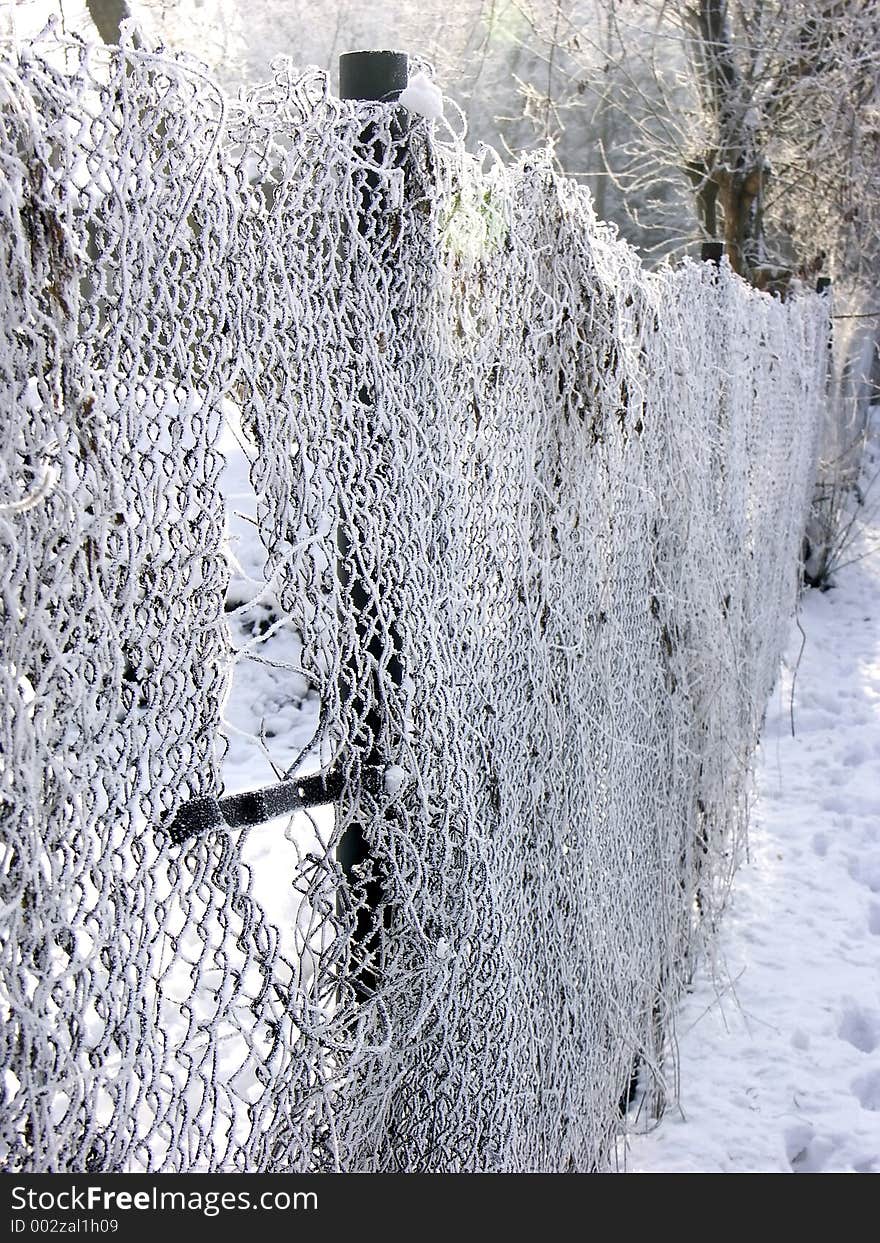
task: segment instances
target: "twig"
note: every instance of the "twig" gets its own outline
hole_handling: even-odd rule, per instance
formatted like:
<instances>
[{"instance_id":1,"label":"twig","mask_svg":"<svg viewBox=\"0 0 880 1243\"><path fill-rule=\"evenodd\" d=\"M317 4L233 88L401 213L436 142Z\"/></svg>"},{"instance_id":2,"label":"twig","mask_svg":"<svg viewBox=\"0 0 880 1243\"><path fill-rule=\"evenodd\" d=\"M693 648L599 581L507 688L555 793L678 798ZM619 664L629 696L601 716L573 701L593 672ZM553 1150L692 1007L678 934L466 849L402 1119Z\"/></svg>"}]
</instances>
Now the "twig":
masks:
<instances>
[{"instance_id":1,"label":"twig","mask_svg":"<svg viewBox=\"0 0 880 1243\"><path fill-rule=\"evenodd\" d=\"M792 680L790 696L790 712L791 734L794 739L795 735L794 711L794 700L796 679L805 647L807 637L800 621L799 612L795 613L795 621L802 638L801 646L792 676Z\"/></svg>"}]
</instances>

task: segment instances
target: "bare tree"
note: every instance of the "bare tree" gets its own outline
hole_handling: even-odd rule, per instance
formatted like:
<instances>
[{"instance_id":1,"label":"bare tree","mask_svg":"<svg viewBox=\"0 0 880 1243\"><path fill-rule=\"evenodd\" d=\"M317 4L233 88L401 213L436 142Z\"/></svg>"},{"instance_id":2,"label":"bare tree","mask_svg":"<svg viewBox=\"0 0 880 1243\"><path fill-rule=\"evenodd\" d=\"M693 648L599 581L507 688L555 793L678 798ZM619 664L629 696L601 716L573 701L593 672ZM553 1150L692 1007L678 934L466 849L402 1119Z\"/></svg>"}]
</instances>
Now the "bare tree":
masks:
<instances>
[{"instance_id":1,"label":"bare tree","mask_svg":"<svg viewBox=\"0 0 880 1243\"><path fill-rule=\"evenodd\" d=\"M726 0L702 0L680 6L680 22L687 35L690 60L711 142L686 165L695 187L703 228L708 235L722 237L733 267L763 284L788 274L773 263L795 257L803 274L815 273L832 249L839 263L843 258L848 235L860 212L847 204L863 194L858 166L860 115L878 92L877 52L880 14L863 0L833 0L819 5L744 3L728 6ZM778 253L767 252L767 223L773 226ZM779 242L789 255L778 255Z\"/></svg>"},{"instance_id":2,"label":"bare tree","mask_svg":"<svg viewBox=\"0 0 880 1243\"><path fill-rule=\"evenodd\" d=\"M555 91L541 115L561 117L586 94L596 99L602 121L598 137L608 133L610 115L624 139L611 150L602 141L606 170L641 223L651 214L667 251L693 236L722 240L733 268L761 287L780 287L795 275L811 276L827 260L852 281L876 279L880 257L880 162L877 158L880 129L880 7L871 0L586 0L524 0L537 41L554 42L552 77L531 84L527 107L536 113L535 93ZM595 22L596 3L605 11L603 23ZM685 226L689 204L693 226Z\"/></svg>"}]
</instances>

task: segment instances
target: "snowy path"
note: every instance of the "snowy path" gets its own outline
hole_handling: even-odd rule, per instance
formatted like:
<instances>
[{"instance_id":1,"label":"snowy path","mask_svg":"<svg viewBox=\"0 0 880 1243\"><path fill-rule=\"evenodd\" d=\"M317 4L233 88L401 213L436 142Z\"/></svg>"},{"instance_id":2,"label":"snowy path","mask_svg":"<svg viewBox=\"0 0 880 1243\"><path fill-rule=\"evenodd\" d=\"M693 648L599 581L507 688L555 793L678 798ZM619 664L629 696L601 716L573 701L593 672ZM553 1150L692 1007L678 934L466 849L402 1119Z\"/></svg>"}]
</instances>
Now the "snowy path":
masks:
<instances>
[{"instance_id":1,"label":"snowy path","mask_svg":"<svg viewBox=\"0 0 880 1243\"><path fill-rule=\"evenodd\" d=\"M626 1161L631 1172L880 1172L880 552L841 570L834 591L807 593L800 614L807 641L796 681L794 704L796 738L790 735L791 674L802 638L793 626L786 667L770 707L759 762L750 836L750 862L741 868L717 947L717 962L704 966L679 1015L681 1111L673 1105L653 1133L630 1138ZM880 527L864 534L876 545Z\"/></svg>"}]
</instances>

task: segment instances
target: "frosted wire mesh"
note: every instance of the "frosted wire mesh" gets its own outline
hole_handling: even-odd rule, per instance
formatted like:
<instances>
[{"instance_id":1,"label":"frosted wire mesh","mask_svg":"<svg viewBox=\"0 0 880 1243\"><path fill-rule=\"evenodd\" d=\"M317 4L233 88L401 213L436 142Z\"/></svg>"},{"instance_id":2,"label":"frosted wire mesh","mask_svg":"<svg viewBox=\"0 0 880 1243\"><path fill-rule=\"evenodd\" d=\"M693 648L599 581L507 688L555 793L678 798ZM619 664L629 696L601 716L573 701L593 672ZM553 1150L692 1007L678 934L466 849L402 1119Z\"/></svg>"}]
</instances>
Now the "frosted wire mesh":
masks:
<instances>
[{"instance_id":1,"label":"frosted wire mesh","mask_svg":"<svg viewBox=\"0 0 880 1243\"><path fill-rule=\"evenodd\" d=\"M2 1005L5 1078L0 1161L10 1170L590 1170L606 1164L635 1066L661 1097L675 1074L668 1047L672 1005L721 909L745 829L750 762L793 605L825 383L827 310L813 295L779 303L707 264L651 273L593 212L589 197L538 157L488 168L402 111L335 101L321 75L280 68L273 83L232 105L197 66L130 49L114 55L48 39L3 62L0 99L2 181L0 543L2 562ZM227 577L218 443L225 400L235 401L254 451L253 478L267 577L302 644L301 665L322 700L317 734L300 771L335 763L346 785L334 813L308 827L288 879L297 903L295 927L278 930L255 900L239 834L217 829L175 848L163 828L186 798L219 790L220 712L233 661L222 607Z\"/></svg>"}]
</instances>

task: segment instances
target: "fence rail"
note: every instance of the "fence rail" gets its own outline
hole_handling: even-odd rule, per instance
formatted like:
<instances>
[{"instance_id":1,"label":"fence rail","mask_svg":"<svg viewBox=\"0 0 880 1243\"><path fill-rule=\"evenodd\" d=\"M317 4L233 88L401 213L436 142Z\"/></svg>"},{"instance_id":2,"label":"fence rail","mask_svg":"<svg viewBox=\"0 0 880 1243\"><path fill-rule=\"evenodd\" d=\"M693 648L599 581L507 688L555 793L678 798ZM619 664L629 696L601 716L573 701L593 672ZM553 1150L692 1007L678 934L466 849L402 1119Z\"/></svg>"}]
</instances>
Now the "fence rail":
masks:
<instances>
[{"instance_id":1,"label":"fence rail","mask_svg":"<svg viewBox=\"0 0 880 1243\"><path fill-rule=\"evenodd\" d=\"M388 105L335 100L321 74L280 67L273 82L233 104L198 66L138 48L108 53L49 38L9 55L0 68L0 393L2 792L0 983L6 1075L0 1161L7 1170L591 1170L607 1162L635 1066L660 1097L669 1081L671 1007L720 911L743 837L751 759L797 591L799 550L814 475L826 370L827 306L812 294L781 302L749 289L724 266L694 263L652 274L541 154L504 168ZM314 739L283 775L309 803L325 770L336 812L296 819L274 858L295 914L278 920L259 898L247 838L221 821L221 713L234 661L226 622L222 429L232 403L247 439L266 578L296 662L322 701ZM210 814L179 843L167 831L193 798Z\"/></svg>"}]
</instances>

